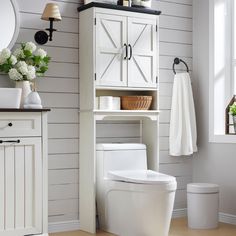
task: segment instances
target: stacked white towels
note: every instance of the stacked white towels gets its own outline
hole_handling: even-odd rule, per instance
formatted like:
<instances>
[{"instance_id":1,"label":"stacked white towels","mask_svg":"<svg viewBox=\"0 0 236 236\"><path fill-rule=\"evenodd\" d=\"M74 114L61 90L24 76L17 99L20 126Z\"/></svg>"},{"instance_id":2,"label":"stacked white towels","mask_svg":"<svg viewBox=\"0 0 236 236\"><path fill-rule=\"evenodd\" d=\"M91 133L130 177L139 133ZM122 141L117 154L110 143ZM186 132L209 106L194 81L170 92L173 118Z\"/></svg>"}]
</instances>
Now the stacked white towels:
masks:
<instances>
[{"instance_id":1,"label":"stacked white towels","mask_svg":"<svg viewBox=\"0 0 236 236\"><path fill-rule=\"evenodd\" d=\"M197 138L196 121L194 103L192 90L190 77L188 72L184 73L178 73L175 75L173 87L172 107L171 108L170 130L169 141L169 151L170 155L175 156L190 155L197 151L197 144L196 146Z\"/></svg>"}]
</instances>

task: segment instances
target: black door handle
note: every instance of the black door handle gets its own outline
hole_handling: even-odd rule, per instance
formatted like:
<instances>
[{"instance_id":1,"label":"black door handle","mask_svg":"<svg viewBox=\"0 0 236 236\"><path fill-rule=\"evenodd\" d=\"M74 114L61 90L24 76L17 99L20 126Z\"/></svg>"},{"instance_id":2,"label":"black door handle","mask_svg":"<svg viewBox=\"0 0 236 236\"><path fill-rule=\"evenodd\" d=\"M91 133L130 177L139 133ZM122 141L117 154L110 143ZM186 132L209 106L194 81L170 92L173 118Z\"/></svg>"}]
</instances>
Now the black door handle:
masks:
<instances>
[{"instance_id":1,"label":"black door handle","mask_svg":"<svg viewBox=\"0 0 236 236\"><path fill-rule=\"evenodd\" d=\"M3 143L20 143L20 140L9 140L3 141L5 140L0 140L0 144Z\"/></svg>"},{"instance_id":2,"label":"black door handle","mask_svg":"<svg viewBox=\"0 0 236 236\"><path fill-rule=\"evenodd\" d=\"M129 61L132 57L132 47L129 43L128 47L130 48L130 55L128 59Z\"/></svg>"},{"instance_id":3,"label":"black door handle","mask_svg":"<svg viewBox=\"0 0 236 236\"><path fill-rule=\"evenodd\" d=\"M126 43L124 44L125 48L125 55L124 60L126 60L128 56L128 47Z\"/></svg>"}]
</instances>

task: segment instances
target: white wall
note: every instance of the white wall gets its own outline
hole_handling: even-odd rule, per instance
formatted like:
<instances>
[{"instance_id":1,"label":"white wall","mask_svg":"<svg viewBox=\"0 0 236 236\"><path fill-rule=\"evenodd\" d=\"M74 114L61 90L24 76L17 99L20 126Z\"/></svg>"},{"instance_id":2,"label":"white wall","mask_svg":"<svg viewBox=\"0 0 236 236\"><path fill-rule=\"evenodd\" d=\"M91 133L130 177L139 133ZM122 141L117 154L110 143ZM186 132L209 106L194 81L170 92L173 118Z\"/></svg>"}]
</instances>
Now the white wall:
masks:
<instances>
[{"instance_id":1,"label":"white wall","mask_svg":"<svg viewBox=\"0 0 236 236\"><path fill-rule=\"evenodd\" d=\"M79 155L78 137L79 121L79 85L78 70L79 66L78 57L78 17L77 8L80 1L76 0L17 0L20 9L21 23L20 33L16 45L23 41L34 41L33 38L36 31L48 27L48 23L39 19L44 7L47 2L56 2L59 4L63 18L61 22L55 23L55 27L59 31L54 33L53 41L42 47L48 52L52 58L49 70L45 77L37 80L38 88L45 107L49 107L53 110L49 113L49 222L74 221L78 221L79 217L78 200L79 195L78 191ZM178 188L175 206L176 209L186 207L186 184L191 181L192 175L192 161L187 159L169 157L168 152L168 141L170 110L170 106L172 91L173 76L172 67L173 59L177 56L185 60L192 70L192 0L168 0L156 1L154 0L153 5L155 9L162 10L162 14L160 18L160 104L162 112L160 118L160 171L177 176ZM102 142L107 140L129 142L139 142L139 137L138 122L113 122L109 124L105 124L102 122L98 124L98 130L97 141ZM0 75L0 86L5 87L14 86L6 76Z\"/></svg>"},{"instance_id":2,"label":"white wall","mask_svg":"<svg viewBox=\"0 0 236 236\"><path fill-rule=\"evenodd\" d=\"M209 105L208 101L209 77L209 21L209 0L196 0L193 5L194 7L194 33L193 31L194 38L193 43L194 47L193 59L194 57L194 81L196 81L195 86L196 108L197 115L199 151L194 160L193 167L193 179L197 182L212 182L220 185L220 212L236 215L236 173L235 169L236 165L236 148L235 144L231 144L209 143L208 138L208 120L209 114L208 109Z\"/></svg>"}]
</instances>

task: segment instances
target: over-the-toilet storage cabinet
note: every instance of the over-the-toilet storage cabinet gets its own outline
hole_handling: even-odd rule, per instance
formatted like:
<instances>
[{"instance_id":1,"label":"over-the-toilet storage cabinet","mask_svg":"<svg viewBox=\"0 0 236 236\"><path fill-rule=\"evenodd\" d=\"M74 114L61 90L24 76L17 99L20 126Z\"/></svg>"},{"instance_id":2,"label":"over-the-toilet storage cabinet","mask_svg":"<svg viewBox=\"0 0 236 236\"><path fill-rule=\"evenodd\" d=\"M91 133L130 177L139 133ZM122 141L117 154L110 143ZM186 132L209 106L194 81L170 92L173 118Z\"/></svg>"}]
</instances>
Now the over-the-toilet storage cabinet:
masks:
<instances>
[{"instance_id":1,"label":"over-the-toilet storage cabinet","mask_svg":"<svg viewBox=\"0 0 236 236\"><path fill-rule=\"evenodd\" d=\"M48 224L47 203L47 115L47 110L24 110L10 109L8 111L0 109L0 236L7 236L42 235L46 236Z\"/></svg>"},{"instance_id":2,"label":"over-the-toilet storage cabinet","mask_svg":"<svg viewBox=\"0 0 236 236\"><path fill-rule=\"evenodd\" d=\"M158 170L158 113L158 19L159 11L144 9L138 9L120 6L109 5L101 3L91 3L79 8L79 61L80 67L79 71L80 83L80 165L79 188L79 209L80 229L93 233L96 231L96 205L95 201L96 193L96 175L95 171L96 159L96 123L102 120L138 120L140 123L140 142L147 144L148 160L148 167L154 170ZM98 110L96 107L96 97L103 96L121 96L124 95L153 95L153 100L151 110L145 111L113 110Z\"/></svg>"}]
</instances>

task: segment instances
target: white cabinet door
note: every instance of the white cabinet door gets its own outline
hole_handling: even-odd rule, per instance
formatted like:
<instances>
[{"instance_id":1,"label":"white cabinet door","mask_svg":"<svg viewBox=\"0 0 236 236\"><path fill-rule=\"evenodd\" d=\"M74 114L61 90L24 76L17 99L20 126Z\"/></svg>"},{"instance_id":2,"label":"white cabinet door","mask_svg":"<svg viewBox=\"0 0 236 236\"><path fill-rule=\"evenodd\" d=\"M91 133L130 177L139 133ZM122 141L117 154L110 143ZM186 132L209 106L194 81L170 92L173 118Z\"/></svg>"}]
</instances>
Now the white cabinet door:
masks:
<instances>
[{"instance_id":1,"label":"white cabinet door","mask_svg":"<svg viewBox=\"0 0 236 236\"><path fill-rule=\"evenodd\" d=\"M15 139L0 139L0 214L0 236L18 236L36 234L42 233L42 166L41 143L41 138L16 138L21 141L18 143L9 143L4 141L15 141Z\"/></svg>"},{"instance_id":2,"label":"white cabinet door","mask_svg":"<svg viewBox=\"0 0 236 236\"><path fill-rule=\"evenodd\" d=\"M128 17L128 39L129 47L128 70L128 87L143 87L156 88L157 86L156 78L157 74L157 38L156 25L157 23L155 19L151 19L139 18Z\"/></svg>"},{"instance_id":3,"label":"white cabinet door","mask_svg":"<svg viewBox=\"0 0 236 236\"><path fill-rule=\"evenodd\" d=\"M127 17L121 16L117 16L105 14L96 14L96 69L96 86L127 86L127 62L124 58L126 54L127 34Z\"/></svg>"}]
</instances>

